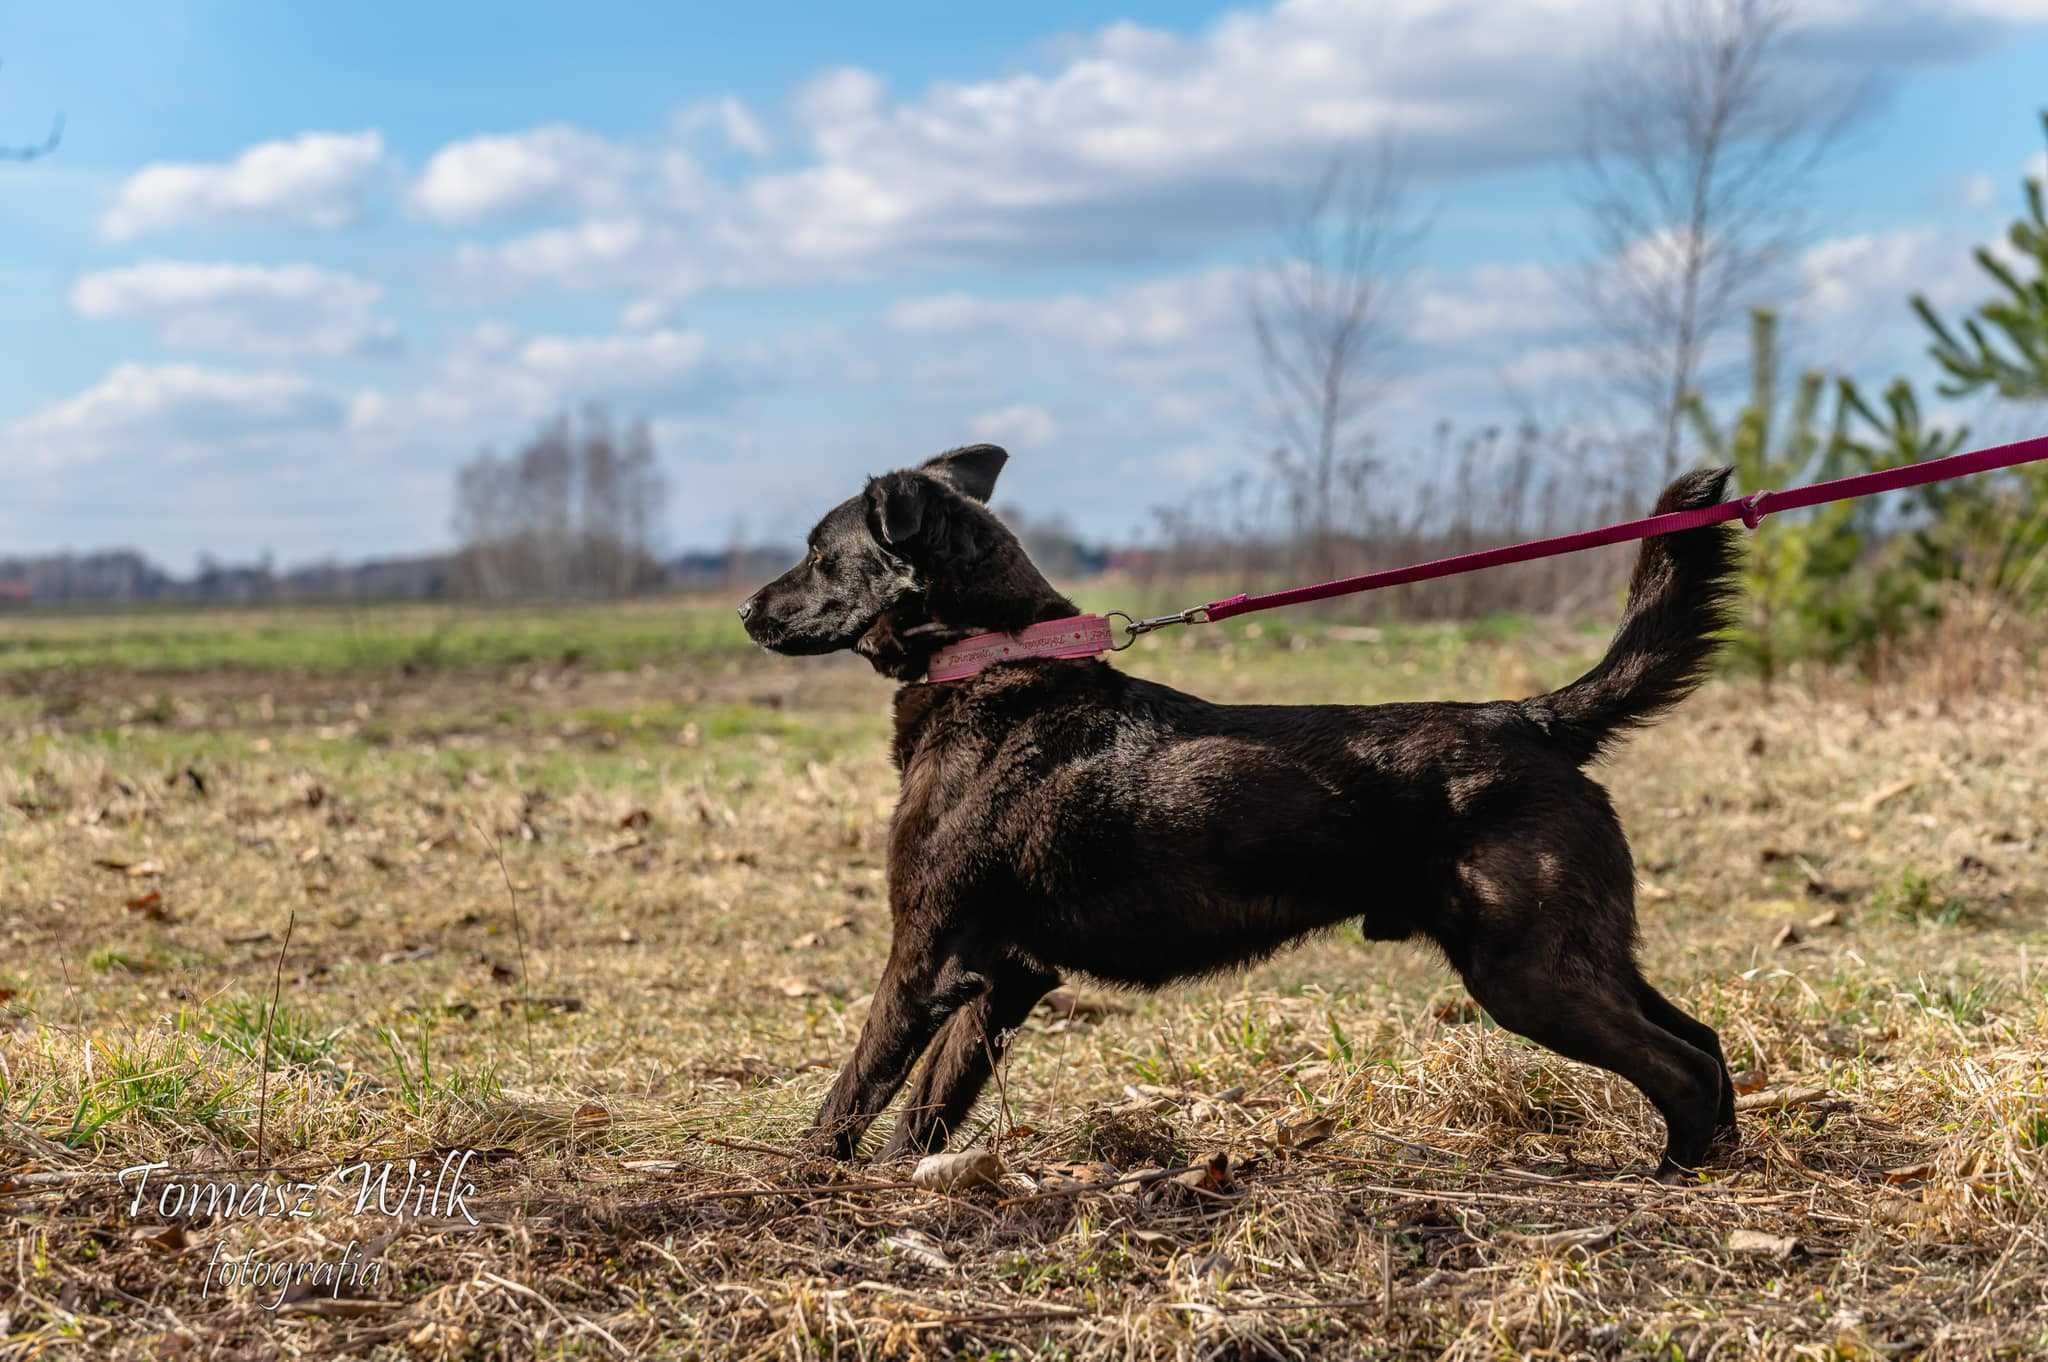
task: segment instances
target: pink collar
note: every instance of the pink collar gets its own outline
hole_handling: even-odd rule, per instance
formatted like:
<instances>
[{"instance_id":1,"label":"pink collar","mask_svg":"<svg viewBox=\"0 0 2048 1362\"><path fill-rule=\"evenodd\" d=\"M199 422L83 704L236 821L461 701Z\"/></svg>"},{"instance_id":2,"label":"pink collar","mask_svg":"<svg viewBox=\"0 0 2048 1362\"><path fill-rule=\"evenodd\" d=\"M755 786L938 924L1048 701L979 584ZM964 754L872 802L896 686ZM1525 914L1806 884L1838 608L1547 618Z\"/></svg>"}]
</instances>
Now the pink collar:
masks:
<instances>
[{"instance_id":1,"label":"pink collar","mask_svg":"<svg viewBox=\"0 0 2048 1362\"><path fill-rule=\"evenodd\" d=\"M1033 658L1086 658L1112 650L1113 638L1110 620L1100 615L1083 615L1034 624L1014 634L984 633L972 635L938 650L929 661L926 682L944 682L966 679L999 662Z\"/></svg>"}]
</instances>

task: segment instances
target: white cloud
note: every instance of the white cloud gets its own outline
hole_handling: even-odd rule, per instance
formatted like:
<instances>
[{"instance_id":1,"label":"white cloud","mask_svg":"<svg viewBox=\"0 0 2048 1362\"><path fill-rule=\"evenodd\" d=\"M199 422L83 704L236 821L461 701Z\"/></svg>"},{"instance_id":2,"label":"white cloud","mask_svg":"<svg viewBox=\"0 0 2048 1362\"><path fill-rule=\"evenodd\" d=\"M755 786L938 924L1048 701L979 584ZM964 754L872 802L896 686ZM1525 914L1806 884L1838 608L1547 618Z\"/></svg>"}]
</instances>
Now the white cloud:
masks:
<instances>
[{"instance_id":1,"label":"white cloud","mask_svg":"<svg viewBox=\"0 0 2048 1362\"><path fill-rule=\"evenodd\" d=\"M366 131L352 134L313 132L251 146L229 163L152 163L126 180L100 222L101 235L116 241L179 226L237 220L325 228L345 226L359 218L371 187L385 161L382 135Z\"/></svg>"},{"instance_id":2,"label":"white cloud","mask_svg":"<svg viewBox=\"0 0 2048 1362\"><path fill-rule=\"evenodd\" d=\"M753 364L741 354L715 355L702 333L665 327L597 335L528 334L503 322L488 320L455 340L417 387L358 404L354 417L357 428L379 439L404 439L421 429L460 430L471 440L507 437L535 421L591 400L630 407L637 413L659 414L720 407L761 385Z\"/></svg>"},{"instance_id":3,"label":"white cloud","mask_svg":"<svg viewBox=\"0 0 2048 1362\"><path fill-rule=\"evenodd\" d=\"M888 325L910 333L956 333L991 330L1038 334L1098 351L1159 351L1214 335L1242 323L1246 275L1235 267L1216 268L1144 281L1095 294L1073 292L1047 297L1004 299L958 291L905 299L893 305L886 314Z\"/></svg>"},{"instance_id":4,"label":"white cloud","mask_svg":"<svg viewBox=\"0 0 2048 1362\"><path fill-rule=\"evenodd\" d=\"M1982 172L1968 176L1964 183L1962 193L1964 205L1972 209L1983 209L1991 207L1996 201L1998 194L1997 182L1990 174Z\"/></svg>"},{"instance_id":5,"label":"white cloud","mask_svg":"<svg viewBox=\"0 0 2048 1362\"><path fill-rule=\"evenodd\" d=\"M338 428L344 419L344 404L299 374L275 371L244 372L209 369L187 364L148 365L120 364L97 384L72 397L49 405L6 427L7 444L44 466L83 462L117 453L146 450L173 457L188 457L238 445L248 440L310 430Z\"/></svg>"},{"instance_id":6,"label":"white cloud","mask_svg":"<svg viewBox=\"0 0 2048 1362\"><path fill-rule=\"evenodd\" d=\"M774 139L755 113L745 102L730 96L690 104L678 113L674 121L676 129L686 136L707 128L717 129L730 149L756 158L770 155L775 149Z\"/></svg>"},{"instance_id":7,"label":"white cloud","mask_svg":"<svg viewBox=\"0 0 2048 1362\"><path fill-rule=\"evenodd\" d=\"M348 355L390 343L396 332L374 311L384 289L375 283L307 264L264 265L157 260L81 276L71 288L71 303L77 314L90 319L140 318L155 323L160 339L167 345L276 354Z\"/></svg>"},{"instance_id":8,"label":"white cloud","mask_svg":"<svg viewBox=\"0 0 2048 1362\"><path fill-rule=\"evenodd\" d=\"M644 297L633 301L622 308L619 315L619 322L622 328L632 331L650 330L665 323L671 315L673 305L669 300L656 297Z\"/></svg>"},{"instance_id":9,"label":"white cloud","mask_svg":"<svg viewBox=\"0 0 2048 1362\"><path fill-rule=\"evenodd\" d=\"M704 280L688 260L674 229L631 216L619 218L588 219L573 226L543 229L491 245L466 243L457 249L455 261L456 280L471 293L499 294L541 283L575 289L636 288L672 298L695 291Z\"/></svg>"},{"instance_id":10,"label":"white cloud","mask_svg":"<svg viewBox=\"0 0 2048 1362\"><path fill-rule=\"evenodd\" d=\"M1048 444L1057 436L1059 428L1056 419L1042 406L1027 403L1011 405L982 413L969 423L969 431L975 439L1018 449L1027 449Z\"/></svg>"},{"instance_id":11,"label":"white cloud","mask_svg":"<svg viewBox=\"0 0 2048 1362\"><path fill-rule=\"evenodd\" d=\"M1434 179L1556 161L1577 148L1576 109L1587 61L1612 54L1634 5L1628 0L1578 0L1491 7L1484 23L1453 21L1439 0L1285 0L1269 9L1231 11L1192 36L1118 23L1071 43L1051 66L974 82L937 84L896 99L876 74L852 66L824 72L793 94L790 109L807 161L721 181L690 162L663 170L655 157L558 127L457 144L435 158L502 143L505 166L488 187L448 196L465 218L554 200L589 221L475 255L478 276L512 285L540 282L573 289L627 286L672 294L710 285L751 285L865 277L888 269L1054 257L1157 256L1267 222L1273 186L1304 182L1336 155L1394 134L1418 177ZM1807 11L1792 77L1808 89L1855 82L1914 63L1948 59L1986 40L1987 22L2014 17L2000 0L1944 5L1838 0ZM731 143L751 152L767 144L765 130L745 107L718 101L685 111L680 127L723 123ZM616 251L572 251L599 223L632 219L642 229ZM534 147L551 138L578 146L582 175ZM623 180L606 166L610 155L646 163L646 172Z\"/></svg>"},{"instance_id":12,"label":"white cloud","mask_svg":"<svg viewBox=\"0 0 2048 1362\"><path fill-rule=\"evenodd\" d=\"M1907 229L1885 232L1856 234L1822 241L1803 252L1798 263L1805 311L1817 317L1836 316L1864 309L1874 297L1895 306L1907 291L1924 288L1929 279L1946 272L1947 259L1957 254L1954 244L1945 241L1933 229Z\"/></svg>"},{"instance_id":13,"label":"white cloud","mask_svg":"<svg viewBox=\"0 0 2048 1362\"><path fill-rule=\"evenodd\" d=\"M637 157L605 139L564 124L552 124L516 134L481 136L446 145L434 154L407 196L414 211L443 223L465 223L504 213L549 206L601 209L615 206L625 197L625 183L635 174Z\"/></svg>"},{"instance_id":14,"label":"white cloud","mask_svg":"<svg viewBox=\"0 0 2048 1362\"><path fill-rule=\"evenodd\" d=\"M1562 381L1579 381L1592 379L1605 372L1611 372L1613 359L1596 346L1576 345L1558 345L1528 350L1507 361L1500 369L1500 379L1512 389L1535 388Z\"/></svg>"},{"instance_id":15,"label":"white cloud","mask_svg":"<svg viewBox=\"0 0 2048 1362\"><path fill-rule=\"evenodd\" d=\"M1484 264L1455 277L1431 276L1423 280L1416 299L1411 333L1417 340L1433 344L1458 345L1503 336L1555 329L1574 320L1573 302L1560 287L1553 269L1530 263Z\"/></svg>"},{"instance_id":16,"label":"white cloud","mask_svg":"<svg viewBox=\"0 0 2048 1362\"><path fill-rule=\"evenodd\" d=\"M870 118L880 112L886 96L886 87L882 79L871 72L855 67L842 67L826 71L801 88L792 101L797 118L817 136L829 135L833 129Z\"/></svg>"},{"instance_id":17,"label":"white cloud","mask_svg":"<svg viewBox=\"0 0 2048 1362\"><path fill-rule=\"evenodd\" d=\"M601 385L623 389L644 389L682 377L698 368L706 356L707 344L702 334L663 328L641 334L588 337L537 336L517 350L517 364L525 371L570 390Z\"/></svg>"}]
</instances>

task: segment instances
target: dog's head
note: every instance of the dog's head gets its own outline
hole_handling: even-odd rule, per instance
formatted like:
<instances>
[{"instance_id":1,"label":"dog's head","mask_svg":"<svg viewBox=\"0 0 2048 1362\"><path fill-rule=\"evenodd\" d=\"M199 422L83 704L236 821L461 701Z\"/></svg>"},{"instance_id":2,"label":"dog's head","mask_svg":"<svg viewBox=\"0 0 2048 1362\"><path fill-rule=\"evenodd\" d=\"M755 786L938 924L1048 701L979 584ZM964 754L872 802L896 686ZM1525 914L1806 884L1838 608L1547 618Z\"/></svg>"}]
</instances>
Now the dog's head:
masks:
<instances>
[{"instance_id":1,"label":"dog's head","mask_svg":"<svg viewBox=\"0 0 2048 1362\"><path fill-rule=\"evenodd\" d=\"M871 479L862 492L829 511L809 534L805 559L754 593L738 609L749 637L769 651L802 656L857 648L888 675L919 676L931 651L967 631L1021 627L1037 615L1046 597L1060 601L1031 566L1010 531L985 506L1008 455L993 445L974 445L945 453L917 467Z\"/></svg>"}]
</instances>

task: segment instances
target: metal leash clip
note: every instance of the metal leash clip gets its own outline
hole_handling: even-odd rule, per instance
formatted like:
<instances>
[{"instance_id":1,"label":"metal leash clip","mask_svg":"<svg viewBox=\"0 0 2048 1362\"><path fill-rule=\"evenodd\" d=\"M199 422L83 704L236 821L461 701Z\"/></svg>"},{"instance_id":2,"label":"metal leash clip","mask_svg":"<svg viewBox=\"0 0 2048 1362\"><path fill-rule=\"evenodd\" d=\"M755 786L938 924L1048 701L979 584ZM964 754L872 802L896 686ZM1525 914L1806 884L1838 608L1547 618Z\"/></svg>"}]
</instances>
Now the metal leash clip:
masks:
<instances>
[{"instance_id":1,"label":"metal leash clip","mask_svg":"<svg viewBox=\"0 0 2048 1362\"><path fill-rule=\"evenodd\" d=\"M1185 625L1208 622L1207 605L1199 605L1177 612L1153 617L1135 618L1123 611L1105 611L1104 619L1123 621L1126 633L1121 641L1112 641L1110 651L1119 652L1129 648L1139 636L1173 625Z\"/></svg>"}]
</instances>

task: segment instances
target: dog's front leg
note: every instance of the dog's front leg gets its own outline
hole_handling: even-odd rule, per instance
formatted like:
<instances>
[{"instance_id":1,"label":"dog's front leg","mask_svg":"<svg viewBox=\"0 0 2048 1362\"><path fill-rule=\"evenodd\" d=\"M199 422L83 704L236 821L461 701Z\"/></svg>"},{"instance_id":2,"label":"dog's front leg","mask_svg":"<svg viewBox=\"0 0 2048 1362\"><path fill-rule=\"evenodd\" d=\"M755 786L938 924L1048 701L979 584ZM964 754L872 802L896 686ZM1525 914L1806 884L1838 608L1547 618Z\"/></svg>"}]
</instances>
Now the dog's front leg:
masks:
<instances>
[{"instance_id":1,"label":"dog's front leg","mask_svg":"<svg viewBox=\"0 0 2048 1362\"><path fill-rule=\"evenodd\" d=\"M866 1129L892 1098L939 1028L955 1011L984 994L990 986L987 975L970 967L956 954L936 960L927 945L897 937L854 1054L837 1079L813 1123L805 1144L813 1150L841 1159L852 1158Z\"/></svg>"},{"instance_id":2,"label":"dog's front leg","mask_svg":"<svg viewBox=\"0 0 2048 1362\"><path fill-rule=\"evenodd\" d=\"M883 1152L883 1160L938 1151L965 1120L998 1063L1012 1033L1059 980L1054 973L1021 964L1007 964L995 972L991 990L955 1011L932 1043Z\"/></svg>"}]
</instances>

